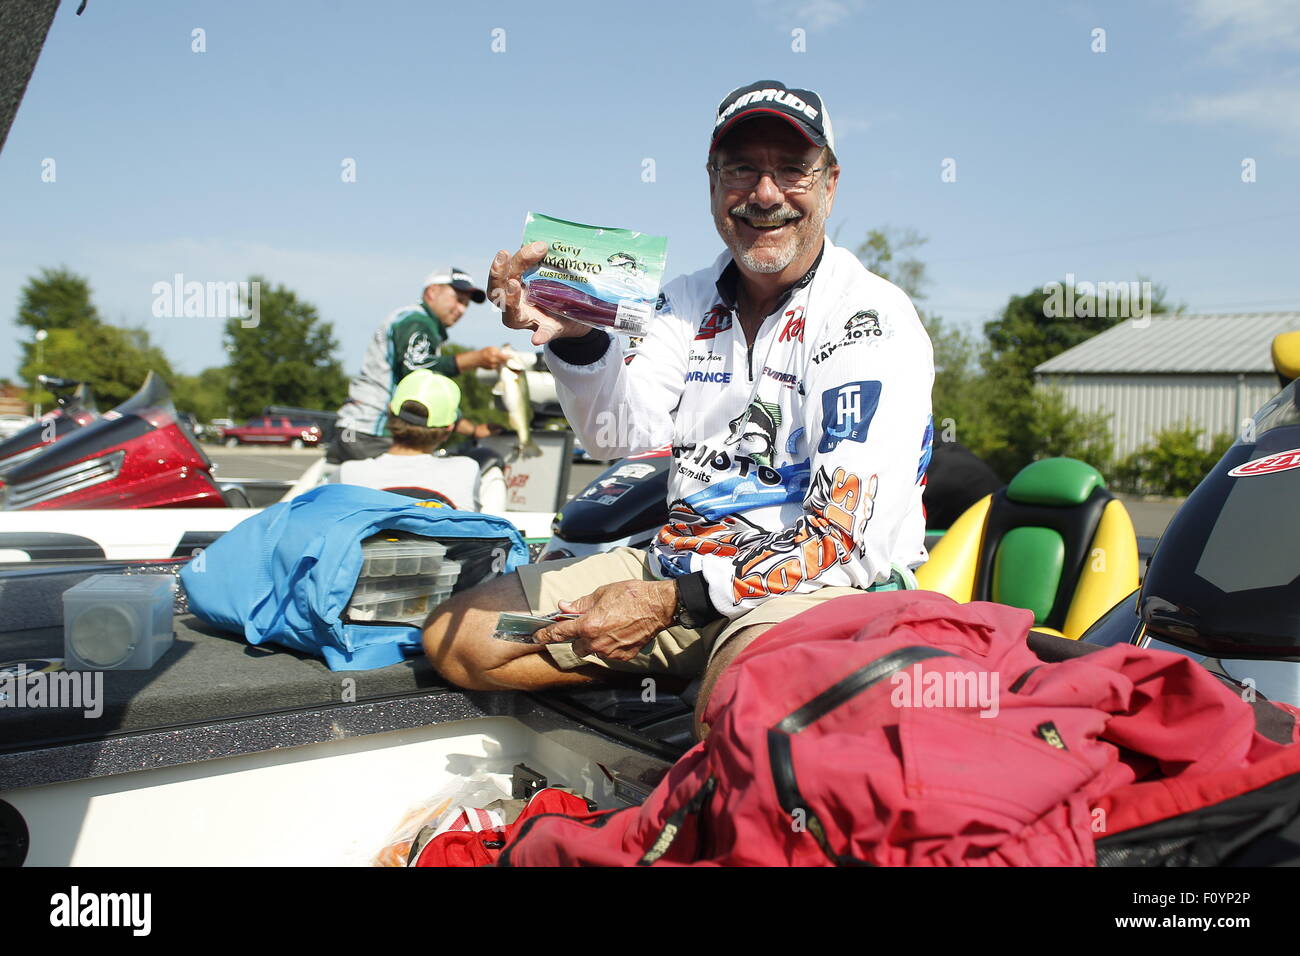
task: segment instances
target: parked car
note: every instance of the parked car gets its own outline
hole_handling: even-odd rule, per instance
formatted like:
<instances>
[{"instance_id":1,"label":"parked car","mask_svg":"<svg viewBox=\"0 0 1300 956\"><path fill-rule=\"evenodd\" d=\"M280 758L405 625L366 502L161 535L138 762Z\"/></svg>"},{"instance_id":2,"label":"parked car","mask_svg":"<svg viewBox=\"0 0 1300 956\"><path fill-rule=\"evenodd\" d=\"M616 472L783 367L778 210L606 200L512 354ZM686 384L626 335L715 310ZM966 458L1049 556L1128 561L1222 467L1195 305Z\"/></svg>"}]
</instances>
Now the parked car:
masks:
<instances>
[{"instance_id":1,"label":"parked car","mask_svg":"<svg viewBox=\"0 0 1300 956\"><path fill-rule=\"evenodd\" d=\"M295 449L320 445L322 434L320 428L313 423L293 420L282 416L263 416L250 419L246 425L226 428L223 432L223 442L226 447L235 447L242 444L277 444L288 445Z\"/></svg>"},{"instance_id":2,"label":"parked car","mask_svg":"<svg viewBox=\"0 0 1300 956\"><path fill-rule=\"evenodd\" d=\"M236 423L232 419L224 418L217 418L212 420L203 426L202 437L204 441L219 442L224 440L226 429L236 427Z\"/></svg>"},{"instance_id":3,"label":"parked car","mask_svg":"<svg viewBox=\"0 0 1300 956\"><path fill-rule=\"evenodd\" d=\"M315 409L308 409L290 406L269 405L263 408L261 412L261 416L278 417L287 417L294 421L315 425L321 430L321 442L328 443L334 438L336 429L337 411L333 410L327 411Z\"/></svg>"},{"instance_id":4,"label":"parked car","mask_svg":"<svg viewBox=\"0 0 1300 956\"><path fill-rule=\"evenodd\" d=\"M0 440L12 437L20 431L32 424L35 420L30 416L18 414L0 414Z\"/></svg>"}]
</instances>

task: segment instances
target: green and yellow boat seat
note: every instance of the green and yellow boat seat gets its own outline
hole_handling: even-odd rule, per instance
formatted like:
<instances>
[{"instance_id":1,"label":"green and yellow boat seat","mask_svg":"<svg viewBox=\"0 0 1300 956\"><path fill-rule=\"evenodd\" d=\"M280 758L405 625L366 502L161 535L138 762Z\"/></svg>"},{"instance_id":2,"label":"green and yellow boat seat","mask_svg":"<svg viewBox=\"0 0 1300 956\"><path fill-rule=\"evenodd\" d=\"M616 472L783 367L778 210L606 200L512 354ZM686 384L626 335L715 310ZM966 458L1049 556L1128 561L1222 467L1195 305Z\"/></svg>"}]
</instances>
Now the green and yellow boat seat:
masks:
<instances>
[{"instance_id":1,"label":"green and yellow boat seat","mask_svg":"<svg viewBox=\"0 0 1300 956\"><path fill-rule=\"evenodd\" d=\"M1105 612L1139 586L1138 545L1131 519L1122 502L1105 489L1103 476L1092 466L1071 458L1052 458L1034 462L1018 473L1008 486L976 502L954 522L916 573L919 588L941 592L960 602L983 599L1027 609L1034 613L1035 628L1076 640Z\"/></svg>"}]
</instances>

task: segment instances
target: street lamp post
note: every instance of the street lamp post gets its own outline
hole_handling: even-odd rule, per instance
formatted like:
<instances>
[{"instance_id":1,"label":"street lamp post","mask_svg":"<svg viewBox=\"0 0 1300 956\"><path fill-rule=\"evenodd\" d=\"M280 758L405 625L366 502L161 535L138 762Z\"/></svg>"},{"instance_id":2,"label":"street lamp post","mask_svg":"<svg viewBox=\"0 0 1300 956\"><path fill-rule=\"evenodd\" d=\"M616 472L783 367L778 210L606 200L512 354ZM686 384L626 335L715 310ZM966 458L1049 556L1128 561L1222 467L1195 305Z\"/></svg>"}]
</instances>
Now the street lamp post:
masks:
<instances>
[{"instance_id":1,"label":"street lamp post","mask_svg":"<svg viewBox=\"0 0 1300 956\"><path fill-rule=\"evenodd\" d=\"M37 351L36 375L41 374L43 366L43 343L49 333L44 329L38 329L35 334L35 339ZM42 409L41 402L35 402L34 417L39 420ZM39 394L39 383L37 383L36 388Z\"/></svg>"}]
</instances>

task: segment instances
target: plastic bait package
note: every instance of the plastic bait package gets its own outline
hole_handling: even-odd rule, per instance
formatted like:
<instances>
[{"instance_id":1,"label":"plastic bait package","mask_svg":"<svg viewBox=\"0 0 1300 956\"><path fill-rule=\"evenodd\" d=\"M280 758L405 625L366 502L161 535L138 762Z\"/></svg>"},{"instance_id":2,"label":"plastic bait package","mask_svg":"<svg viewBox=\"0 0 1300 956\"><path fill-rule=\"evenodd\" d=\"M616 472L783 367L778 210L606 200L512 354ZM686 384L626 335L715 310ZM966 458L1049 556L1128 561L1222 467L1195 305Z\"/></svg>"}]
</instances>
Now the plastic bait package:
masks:
<instances>
[{"instance_id":1,"label":"plastic bait package","mask_svg":"<svg viewBox=\"0 0 1300 956\"><path fill-rule=\"evenodd\" d=\"M538 630L558 622L577 618L578 614L558 611L546 616L536 616L505 612L500 613L493 638L516 643L536 644L533 636Z\"/></svg>"},{"instance_id":2,"label":"plastic bait package","mask_svg":"<svg viewBox=\"0 0 1300 956\"><path fill-rule=\"evenodd\" d=\"M666 238L622 229L591 226L558 219L530 212L526 217L523 244L544 240L550 248L541 263L523 275L528 302L554 318L574 320L587 325L636 337L647 334L666 266Z\"/></svg>"}]
</instances>

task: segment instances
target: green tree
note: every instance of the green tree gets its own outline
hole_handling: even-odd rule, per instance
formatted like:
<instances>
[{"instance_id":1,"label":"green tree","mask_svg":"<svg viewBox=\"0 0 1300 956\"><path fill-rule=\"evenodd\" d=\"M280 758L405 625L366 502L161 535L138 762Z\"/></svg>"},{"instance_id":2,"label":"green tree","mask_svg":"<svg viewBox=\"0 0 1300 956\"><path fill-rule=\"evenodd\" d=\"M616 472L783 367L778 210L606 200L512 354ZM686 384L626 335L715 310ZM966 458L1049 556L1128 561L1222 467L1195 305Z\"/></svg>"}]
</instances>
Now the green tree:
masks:
<instances>
[{"instance_id":1,"label":"green tree","mask_svg":"<svg viewBox=\"0 0 1300 956\"><path fill-rule=\"evenodd\" d=\"M887 279L905 291L914 301L925 298L924 288L929 282L925 264L913 252L929 241L914 229L885 226L878 229L869 230L865 239L855 250L855 254L870 271Z\"/></svg>"},{"instance_id":2,"label":"green tree","mask_svg":"<svg viewBox=\"0 0 1300 956\"><path fill-rule=\"evenodd\" d=\"M1060 447L1061 435L1092 435L1098 422L1080 422L1081 431L1059 428L1070 413L1064 409L1063 399L1036 395L1034 367L1122 321L1132 310L1130 303L1122 303L1108 292L1088 294L1083 288L1073 298L1073 313L1059 305L1064 298L1054 290L1037 289L1027 294L1011 297L999 317L985 324L986 346L979 359L988 388L984 392L993 429L983 453L997 471L1011 476L1031 461L1048 453L1043 441L1050 437L1050 446ZM1152 314L1168 312L1164 288L1156 286L1150 306ZM1097 440L1093 434L1073 456L1096 455Z\"/></svg>"},{"instance_id":3,"label":"green tree","mask_svg":"<svg viewBox=\"0 0 1300 956\"><path fill-rule=\"evenodd\" d=\"M1138 493L1180 497L1188 495L1214 466L1235 440L1231 434L1221 434L1210 439L1208 451L1201 448L1202 430L1189 423L1163 430L1155 435L1152 443L1137 450L1125 458L1116 469L1119 482L1125 489Z\"/></svg>"},{"instance_id":4,"label":"green tree","mask_svg":"<svg viewBox=\"0 0 1300 956\"><path fill-rule=\"evenodd\" d=\"M870 230L854 252L869 270L899 286L911 298L928 333L933 347L935 374L932 402L936 441L959 441L979 456L995 439L986 397L986 383L977 364L979 346L962 330L949 325L939 316L924 308L925 290L930 281L925 264L915 253L928 241L914 229L885 226Z\"/></svg>"},{"instance_id":5,"label":"green tree","mask_svg":"<svg viewBox=\"0 0 1300 956\"><path fill-rule=\"evenodd\" d=\"M932 395L937 440L959 440L1003 476L1012 476L1035 458L1063 455L1082 459L1105 471L1113 467L1113 443L1108 415L1081 415L1067 405L1062 390L1037 386L1033 370L1037 365L1109 328L1148 303L1128 301L1129 285L1079 285L1066 296L1064 287L1049 287L1011 298L998 317L985 324L982 342L921 307L929 280L925 264L916 253L927 241L914 230L885 227L871 230L855 252L867 268L900 286L916 303L933 345L936 377ZM1163 286L1151 286L1150 312L1155 314L1169 311Z\"/></svg>"},{"instance_id":6,"label":"green tree","mask_svg":"<svg viewBox=\"0 0 1300 956\"><path fill-rule=\"evenodd\" d=\"M125 328L104 324L89 324L79 329L58 329L51 331L43 345L42 360L38 365L35 349L31 351L31 359L22 367L21 376L28 381L35 381L36 375L42 373L80 380L90 383L101 411L122 403L138 390L151 370L170 383L174 377L172 368L164 353L150 342L148 332L141 328ZM39 401L48 408L54 397L41 389L34 389L29 393L32 401Z\"/></svg>"},{"instance_id":7,"label":"green tree","mask_svg":"<svg viewBox=\"0 0 1300 956\"><path fill-rule=\"evenodd\" d=\"M935 440L958 441L978 456L984 457L996 442L999 432L992 418L988 396L989 381L983 373L978 362L980 347L966 332L949 326L937 316L923 319L933 346L935 371L932 405L935 427Z\"/></svg>"},{"instance_id":8,"label":"green tree","mask_svg":"<svg viewBox=\"0 0 1300 956\"><path fill-rule=\"evenodd\" d=\"M332 323L322 321L315 307L282 285L273 288L260 276L250 278L260 286L258 322L245 328L244 319L232 318L226 322L224 336L230 371L230 404L237 418L255 415L266 405L277 404L324 410L336 409L346 396L348 379L335 355L338 345L334 337Z\"/></svg>"},{"instance_id":9,"label":"green tree","mask_svg":"<svg viewBox=\"0 0 1300 956\"><path fill-rule=\"evenodd\" d=\"M62 269L43 269L40 275L29 279L21 293L16 323L22 328L47 331L47 338L38 346L33 337L25 337L19 374L23 382L34 383L38 373L82 380L90 383L102 408L118 404L136 392L151 369L170 382L173 370L164 353L152 343L145 328L124 328L103 323L92 300L88 280ZM27 399L47 406L53 402L52 395L32 385Z\"/></svg>"},{"instance_id":10,"label":"green tree","mask_svg":"<svg viewBox=\"0 0 1300 956\"><path fill-rule=\"evenodd\" d=\"M21 291L16 323L33 331L44 329L51 332L60 329L72 329L101 324L101 318L91 300L91 290L87 280L62 267L56 269L44 268L39 276L30 278Z\"/></svg>"},{"instance_id":11,"label":"green tree","mask_svg":"<svg viewBox=\"0 0 1300 956\"><path fill-rule=\"evenodd\" d=\"M205 369L197 375L176 375L173 385L174 400L178 409L193 413L204 422L229 416L231 375L229 367L221 366Z\"/></svg>"},{"instance_id":12,"label":"green tree","mask_svg":"<svg viewBox=\"0 0 1300 956\"><path fill-rule=\"evenodd\" d=\"M1064 456L1079 459L1105 472L1111 469L1114 449L1110 415L1102 413L1082 414L1068 406L1063 390L1058 387L1039 386L1031 392L1029 417L1030 443L1035 458Z\"/></svg>"}]
</instances>

